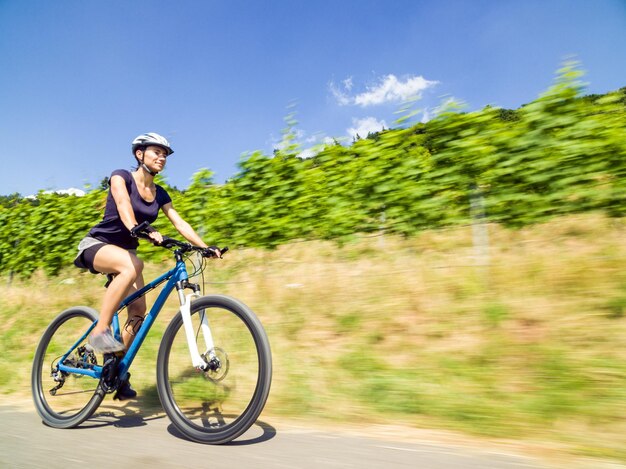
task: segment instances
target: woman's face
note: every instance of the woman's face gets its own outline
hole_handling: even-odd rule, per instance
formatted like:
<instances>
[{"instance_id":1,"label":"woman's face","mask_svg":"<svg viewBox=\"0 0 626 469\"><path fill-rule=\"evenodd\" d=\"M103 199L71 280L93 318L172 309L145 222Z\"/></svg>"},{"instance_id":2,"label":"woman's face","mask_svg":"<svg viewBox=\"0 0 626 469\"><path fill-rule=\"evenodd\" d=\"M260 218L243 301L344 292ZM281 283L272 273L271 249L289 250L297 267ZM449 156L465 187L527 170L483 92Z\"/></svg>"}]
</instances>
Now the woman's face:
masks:
<instances>
[{"instance_id":1,"label":"woman's face","mask_svg":"<svg viewBox=\"0 0 626 469\"><path fill-rule=\"evenodd\" d=\"M158 172L162 171L166 163L167 151L163 148L159 146L148 146L144 153L144 163L151 169L158 171Z\"/></svg>"}]
</instances>

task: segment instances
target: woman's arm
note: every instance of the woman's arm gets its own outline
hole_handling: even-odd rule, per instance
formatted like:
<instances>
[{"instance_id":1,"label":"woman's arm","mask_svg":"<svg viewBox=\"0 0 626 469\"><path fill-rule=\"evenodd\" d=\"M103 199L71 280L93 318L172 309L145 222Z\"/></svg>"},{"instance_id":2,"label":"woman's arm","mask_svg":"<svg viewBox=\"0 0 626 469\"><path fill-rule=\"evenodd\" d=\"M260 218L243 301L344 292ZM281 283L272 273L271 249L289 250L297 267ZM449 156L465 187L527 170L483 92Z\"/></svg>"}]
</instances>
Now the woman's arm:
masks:
<instances>
[{"instance_id":1,"label":"woman's arm","mask_svg":"<svg viewBox=\"0 0 626 469\"><path fill-rule=\"evenodd\" d=\"M110 180L111 193L116 204L120 218L125 227L130 231L137 223L131 203L129 194L123 177L118 175L113 175Z\"/></svg>"},{"instance_id":2,"label":"woman's arm","mask_svg":"<svg viewBox=\"0 0 626 469\"><path fill-rule=\"evenodd\" d=\"M170 202L162 206L162 209L164 213L168 218L179 233L192 244L199 247L208 247L195 231L178 213L173 207L173 204Z\"/></svg>"}]
</instances>

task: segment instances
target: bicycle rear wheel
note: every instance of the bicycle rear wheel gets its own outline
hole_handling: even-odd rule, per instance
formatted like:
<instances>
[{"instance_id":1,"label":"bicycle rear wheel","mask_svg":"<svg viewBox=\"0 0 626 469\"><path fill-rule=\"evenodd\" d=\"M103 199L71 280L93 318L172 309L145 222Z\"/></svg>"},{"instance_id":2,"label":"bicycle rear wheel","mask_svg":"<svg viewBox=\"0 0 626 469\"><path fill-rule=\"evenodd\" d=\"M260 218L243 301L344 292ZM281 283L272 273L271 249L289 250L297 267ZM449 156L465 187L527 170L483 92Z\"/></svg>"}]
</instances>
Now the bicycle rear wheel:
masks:
<instances>
[{"instance_id":1,"label":"bicycle rear wheel","mask_svg":"<svg viewBox=\"0 0 626 469\"><path fill-rule=\"evenodd\" d=\"M99 380L85 375L63 372L58 369L58 362L87 331L98 318L97 312L89 307L78 306L65 310L55 318L45 331L37 347L32 368L31 383L33 397L36 409L45 424L57 428L73 428L89 418L98 407L105 395L99 384ZM66 364L79 368L89 368L97 364L97 356L86 346L86 336L84 341L76 346L65 360Z\"/></svg>"},{"instance_id":2,"label":"bicycle rear wheel","mask_svg":"<svg viewBox=\"0 0 626 469\"><path fill-rule=\"evenodd\" d=\"M187 438L201 443L218 444L229 442L242 434L256 421L264 406L270 390L272 369L271 354L268 339L259 320L251 310L237 300L222 295L213 295L194 300L191 305L191 316L194 327L194 333L199 352L211 361L212 370L204 372L196 370L192 363L181 312L173 318L162 339L157 362L157 389L163 407L172 422ZM210 328L213 346L208 350L200 324L205 316Z\"/></svg>"}]
</instances>

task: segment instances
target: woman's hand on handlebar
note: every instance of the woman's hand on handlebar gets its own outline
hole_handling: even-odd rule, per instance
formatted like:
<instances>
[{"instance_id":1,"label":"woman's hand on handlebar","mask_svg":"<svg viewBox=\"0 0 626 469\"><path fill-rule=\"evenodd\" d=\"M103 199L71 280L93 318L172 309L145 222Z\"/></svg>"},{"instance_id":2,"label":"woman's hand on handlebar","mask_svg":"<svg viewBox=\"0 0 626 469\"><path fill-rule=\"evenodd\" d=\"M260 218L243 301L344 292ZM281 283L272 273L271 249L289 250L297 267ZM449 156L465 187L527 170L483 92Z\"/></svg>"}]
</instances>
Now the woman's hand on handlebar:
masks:
<instances>
[{"instance_id":1,"label":"woman's hand on handlebar","mask_svg":"<svg viewBox=\"0 0 626 469\"><path fill-rule=\"evenodd\" d=\"M154 243L154 244L159 245L163 242L163 236L157 231L153 231L148 234L148 236L149 240Z\"/></svg>"},{"instance_id":2,"label":"woman's hand on handlebar","mask_svg":"<svg viewBox=\"0 0 626 469\"><path fill-rule=\"evenodd\" d=\"M202 256L209 258L222 258L222 250L216 246L209 246L205 248L204 248L202 252Z\"/></svg>"},{"instance_id":3,"label":"woman's hand on handlebar","mask_svg":"<svg viewBox=\"0 0 626 469\"><path fill-rule=\"evenodd\" d=\"M163 241L163 236L156 230L146 221L145 221L138 225L137 225L130 229L130 233L132 237L137 238L143 238L147 239L156 245L160 245Z\"/></svg>"}]
</instances>

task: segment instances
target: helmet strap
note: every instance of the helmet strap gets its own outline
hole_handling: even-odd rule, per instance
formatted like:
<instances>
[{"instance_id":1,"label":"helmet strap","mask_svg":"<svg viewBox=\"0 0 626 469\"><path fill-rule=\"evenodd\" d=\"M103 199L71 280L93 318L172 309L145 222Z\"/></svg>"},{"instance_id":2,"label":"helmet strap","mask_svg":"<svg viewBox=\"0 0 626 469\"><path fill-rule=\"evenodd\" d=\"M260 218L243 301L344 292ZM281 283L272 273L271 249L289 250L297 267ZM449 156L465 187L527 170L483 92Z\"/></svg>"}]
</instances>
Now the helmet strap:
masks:
<instances>
[{"instance_id":1,"label":"helmet strap","mask_svg":"<svg viewBox=\"0 0 626 469\"><path fill-rule=\"evenodd\" d=\"M154 177L155 176L158 174L158 171L154 171L147 167L147 166L144 162L145 157L142 153L141 162L141 166L146 172Z\"/></svg>"},{"instance_id":2,"label":"helmet strap","mask_svg":"<svg viewBox=\"0 0 626 469\"><path fill-rule=\"evenodd\" d=\"M155 176L159 173L154 171L153 171L146 166L142 161L141 166L142 168L151 175L154 176Z\"/></svg>"}]
</instances>

